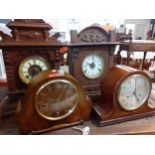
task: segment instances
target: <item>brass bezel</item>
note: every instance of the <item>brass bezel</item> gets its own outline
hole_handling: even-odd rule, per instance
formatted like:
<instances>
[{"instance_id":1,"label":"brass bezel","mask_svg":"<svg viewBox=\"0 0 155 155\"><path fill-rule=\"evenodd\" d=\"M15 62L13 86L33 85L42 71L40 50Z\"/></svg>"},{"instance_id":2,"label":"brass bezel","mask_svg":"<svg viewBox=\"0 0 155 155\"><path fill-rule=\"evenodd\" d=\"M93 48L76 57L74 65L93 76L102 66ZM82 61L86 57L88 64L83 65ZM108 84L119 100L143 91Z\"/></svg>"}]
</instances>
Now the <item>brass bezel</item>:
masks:
<instances>
[{"instance_id":1,"label":"brass bezel","mask_svg":"<svg viewBox=\"0 0 155 155\"><path fill-rule=\"evenodd\" d=\"M77 88L74 84L69 81L62 79L58 79L54 80L51 80L45 83L41 86L40 87L37 91L35 97L35 107L39 115L43 118L51 121L55 121L63 119L67 117L72 114L75 110L77 106L79 101L79 97L78 93ZM78 96L77 95L77 100L75 104L74 105L70 111L69 109L69 112L62 116L56 118L54 117L49 117L40 112L39 108L38 110L37 101L37 97L41 90L45 88L47 86L53 83L57 83L55 82L61 82L66 83L72 85L72 86L75 90L76 91Z\"/></svg>"},{"instance_id":2,"label":"brass bezel","mask_svg":"<svg viewBox=\"0 0 155 155\"><path fill-rule=\"evenodd\" d=\"M31 81L26 78L25 79L25 75L24 77L22 73L22 68L25 62L26 62L31 59L38 59L45 63L49 71L50 69L50 67L48 62L43 58L39 56L32 56L25 58L20 64L18 71L18 74L23 83L27 84L31 83L29 82Z\"/></svg>"}]
</instances>

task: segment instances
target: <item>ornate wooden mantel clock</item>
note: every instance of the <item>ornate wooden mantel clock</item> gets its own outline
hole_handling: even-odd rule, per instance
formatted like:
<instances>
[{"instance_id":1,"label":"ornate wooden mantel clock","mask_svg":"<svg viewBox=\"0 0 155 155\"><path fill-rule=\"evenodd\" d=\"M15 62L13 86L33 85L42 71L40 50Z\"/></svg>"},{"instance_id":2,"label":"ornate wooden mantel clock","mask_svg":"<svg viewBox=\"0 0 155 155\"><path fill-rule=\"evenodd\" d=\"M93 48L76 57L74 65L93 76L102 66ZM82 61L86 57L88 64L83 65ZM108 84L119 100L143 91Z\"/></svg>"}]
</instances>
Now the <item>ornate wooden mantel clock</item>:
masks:
<instances>
[{"instance_id":1,"label":"ornate wooden mantel clock","mask_svg":"<svg viewBox=\"0 0 155 155\"><path fill-rule=\"evenodd\" d=\"M3 53L6 72L7 76L7 80L9 92L9 96L15 96L14 94L19 97L19 95L23 93L25 90L32 77L43 71L59 68L60 54L59 52L60 48L64 46L64 45L59 42L55 36L50 36L49 32L52 28L52 26L51 26L40 19L17 19L8 23L7 27L11 29L11 35L4 34L4 33L0 31L0 36L2 37L2 41L0 43L0 49L1 47Z\"/></svg>"},{"instance_id":2,"label":"ornate wooden mantel clock","mask_svg":"<svg viewBox=\"0 0 155 155\"><path fill-rule=\"evenodd\" d=\"M95 96L100 95L100 82L102 78L106 75L106 73L109 69L109 68L113 66L113 55L115 46L119 43L115 42L111 42L111 35L106 32L103 28L96 26L91 26L84 29L79 33L76 32L78 31L71 31L71 39L72 43L70 46L69 54L68 58L69 70L70 72L83 86L84 91L90 96Z\"/></svg>"}]
</instances>

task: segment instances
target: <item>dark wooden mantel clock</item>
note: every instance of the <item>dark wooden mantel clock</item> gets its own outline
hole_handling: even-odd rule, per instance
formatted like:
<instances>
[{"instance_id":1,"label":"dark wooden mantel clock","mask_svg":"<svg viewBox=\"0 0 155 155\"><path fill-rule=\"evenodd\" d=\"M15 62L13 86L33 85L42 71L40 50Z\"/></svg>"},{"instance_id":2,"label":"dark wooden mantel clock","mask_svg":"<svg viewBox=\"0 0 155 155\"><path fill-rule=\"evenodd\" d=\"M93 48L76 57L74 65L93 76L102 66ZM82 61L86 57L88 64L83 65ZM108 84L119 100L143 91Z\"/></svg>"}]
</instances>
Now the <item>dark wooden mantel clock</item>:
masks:
<instances>
[{"instance_id":1,"label":"dark wooden mantel clock","mask_svg":"<svg viewBox=\"0 0 155 155\"><path fill-rule=\"evenodd\" d=\"M81 32L77 33L77 31L71 31L71 40L72 44L69 45L69 51L68 58L69 70L70 72L83 86L84 91L90 96L96 96L100 95L100 83L101 79L105 76L109 68L113 66L113 55L115 47L118 43L114 42L111 42L111 37L103 28L96 26L91 26L82 30Z\"/></svg>"},{"instance_id":2,"label":"dark wooden mantel clock","mask_svg":"<svg viewBox=\"0 0 155 155\"><path fill-rule=\"evenodd\" d=\"M12 98L17 98L24 92L28 84L32 78L33 77L40 73L40 72L52 69L58 69L59 67L60 56L59 49L65 45L61 44L55 36L50 36L49 32L52 28L52 26L51 26L40 19L15 19L15 20L8 23L7 27L11 29L11 35L8 35L0 31L0 36L2 37L2 41L0 43L0 48L2 49L4 60L7 78L8 87L9 91L9 97L12 96Z\"/></svg>"},{"instance_id":3,"label":"dark wooden mantel clock","mask_svg":"<svg viewBox=\"0 0 155 155\"><path fill-rule=\"evenodd\" d=\"M99 102L94 104L93 111L93 117L97 124L100 126L116 123L124 121L131 120L144 117L146 116L150 116L155 114L155 101L151 99L150 98L152 87L151 81L147 74L142 71L140 71L130 67L121 65L116 65L110 69L104 78L102 79L101 84L101 98Z\"/></svg>"}]
</instances>

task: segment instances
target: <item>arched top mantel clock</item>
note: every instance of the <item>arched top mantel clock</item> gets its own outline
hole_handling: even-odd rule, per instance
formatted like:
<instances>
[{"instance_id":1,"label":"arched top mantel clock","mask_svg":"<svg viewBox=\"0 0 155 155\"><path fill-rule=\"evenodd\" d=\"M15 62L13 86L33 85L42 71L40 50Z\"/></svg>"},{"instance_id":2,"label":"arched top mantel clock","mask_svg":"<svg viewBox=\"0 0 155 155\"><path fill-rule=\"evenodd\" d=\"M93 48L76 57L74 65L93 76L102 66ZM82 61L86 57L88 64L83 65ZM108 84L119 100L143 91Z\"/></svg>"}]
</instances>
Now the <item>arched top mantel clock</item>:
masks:
<instances>
[{"instance_id":1,"label":"arched top mantel clock","mask_svg":"<svg viewBox=\"0 0 155 155\"><path fill-rule=\"evenodd\" d=\"M97 26L89 26L80 31L79 34L76 30L71 31L71 40L72 44L68 46L70 46L68 61L70 74L71 73L78 80L82 83L84 91L89 95L92 96L96 96L100 95L100 82L102 78L106 75L106 73L113 64L113 55L115 47L119 43L111 41L111 35L101 27Z\"/></svg>"}]
</instances>

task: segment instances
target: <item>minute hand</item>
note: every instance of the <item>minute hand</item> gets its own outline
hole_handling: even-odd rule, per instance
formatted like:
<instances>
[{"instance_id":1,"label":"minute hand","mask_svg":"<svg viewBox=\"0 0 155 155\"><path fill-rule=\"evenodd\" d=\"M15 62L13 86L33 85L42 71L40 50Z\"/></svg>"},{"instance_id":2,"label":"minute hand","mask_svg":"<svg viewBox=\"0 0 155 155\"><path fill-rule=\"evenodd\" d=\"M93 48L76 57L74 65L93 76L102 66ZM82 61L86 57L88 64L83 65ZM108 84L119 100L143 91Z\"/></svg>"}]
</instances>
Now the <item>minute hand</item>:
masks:
<instances>
[{"instance_id":1,"label":"minute hand","mask_svg":"<svg viewBox=\"0 0 155 155\"><path fill-rule=\"evenodd\" d=\"M138 103L139 102L139 98L137 97L136 88L136 78L135 80L135 89L133 93L137 99Z\"/></svg>"}]
</instances>

